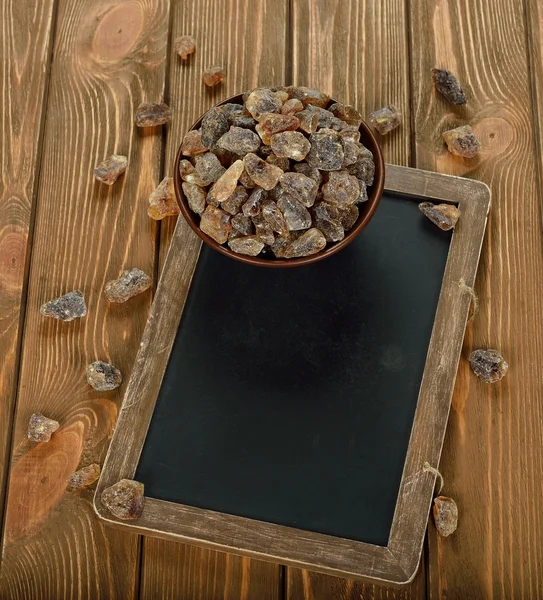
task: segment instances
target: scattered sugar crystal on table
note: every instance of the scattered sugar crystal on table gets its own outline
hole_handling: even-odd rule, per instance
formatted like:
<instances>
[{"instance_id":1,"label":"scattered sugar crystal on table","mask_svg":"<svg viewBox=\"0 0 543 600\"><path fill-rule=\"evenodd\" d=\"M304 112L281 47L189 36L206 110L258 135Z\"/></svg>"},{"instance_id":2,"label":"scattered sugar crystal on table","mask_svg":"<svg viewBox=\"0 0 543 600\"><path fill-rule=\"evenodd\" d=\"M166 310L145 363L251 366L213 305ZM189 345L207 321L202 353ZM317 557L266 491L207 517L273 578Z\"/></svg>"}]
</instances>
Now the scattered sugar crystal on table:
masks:
<instances>
[{"instance_id":1,"label":"scattered sugar crystal on table","mask_svg":"<svg viewBox=\"0 0 543 600\"><path fill-rule=\"evenodd\" d=\"M133 268L124 271L119 279L110 281L105 286L104 291L105 295L110 302L117 303L123 303L135 296L145 291L152 285L152 278L146 274L141 270L137 268Z\"/></svg>"},{"instance_id":2,"label":"scattered sugar crystal on table","mask_svg":"<svg viewBox=\"0 0 543 600\"><path fill-rule=\"evenodd\" d=\"M194 53L196 48L196 41L194 37L189 35L184 35L175 39L174 44L174 49L177 54L184 60L188 58L190 54Z\"/></svg>"},{"instance_id":3,"label":"scattered sugar crystal on table","mask_svg":"<svg viewBox=\"0 0 543 600\"><path fill-rule=\"evenodd\" d=\"M94 170L95 179L107 185L113 185L120 175L124 173L128 165L128 160L126 156L113 154L97 165Z\"/></svg>"},{"instance_id":4,"label":"scattered sugar crystal on table","mask_svg":"<svg viewBox=\"0 0 543 600\"><path fill-rule=\"evenodd\" d=\"M50 317L64 321L71 321L77 318L84 317L87 313L87 309L83 294L80 290L75 290L60 297L52 300L42 305L39 312L44 316Z\"/></svg>"},{"instance_id":5,"label":"scattered sugar crystal on table","mask_svg":"<svg viewBox=\"0 0 543 600\"><path fill-rule=\"evenodd\" d=\"M122 382L122 376L119 370L107 362L101 361L95 361L87 366L86 371L86 375L89 385L98 391L109 391L118 388Z\"/></svg>"},{"instance_id":6,"label":"scattered sugar crystal on table","mask_svg":"<svg viewBox=\"0 0 543 600\"><path fill-rule=\"evenodd\" d=\"M502 379L506 374L508 370L508 364L500 353L494 349L477 349L470 354L469 361L471 368L475 375L485 383L493 383Z\"/></svg>"},{"instance_id":7,"label":"scattered sugar crystal on table","mask_svg":"<svg viewBox=\"0 0 543 600\"><path fill-rule=\"evenodd\" d=\"M455 205L447 204L438 204L438 205L428 202L419 203L419 210L431 221L442 230L446 231L454 228L460 216L460 212Z\"/></svg>"},{"instance_id":8,"label":"scattered sugar crystal on table","mask_svg":"<svg viewBox=\"0 0 543 600\"><path fill-rule=\"evenodd\" d=\"M40 413L35 413L30 417L27 435L29 440L35 442L49 442L53 433L59 429L60 425L58 421L46 417Z\"/></svg>"},{"instance_id":9,"label":"scattered sugar crystal on table","mask_svg":"<svg viewBox=\"0 0 543 600\"><path fill-rule=\"evenodd\" d=\"M104 490L101 495L101 503L116 517L123 520L133 520L139 518L143 511L145 502L144 493L144 485L136 481L127 479L123 479Z\"/></svg>"},{"instance_id":10,"label":"scattered sugar crystal on table","mask_svg":"<svg viewBox=\"0 0 543 600\"><path fill-rule=\"evenodd\" d=\"M436 89L450 102L457 105L462 105L467 103L467 99L465 94L459 83L453 73L447 70L432 68L432 76Z\"/></svg>"},{"instance_id":11,"label":"scattered sugar crystal on table","mask_svg":"<svg viewBox=\"0 0 543 600\"><path fill-rule=\"evenodd\" d=\"M99 464L93 463L74 472L67 480L68 485L74 488L83 489L91 485L97 481L100 475L101 469Z\"/></svg>"},{"instance_id":12,"label":"scattered sugar crystal on table","mask_svg":"<svg viewBox=\"0 0 543 600\"><path fill-rule=\"evenodd\" d=\"M393 105L390 104L371 113L369 118L370 122L381 135L386 135L401 125L401 112Z\"/></svg>"},{"instance_id":13,"label":"scattered sugar crystal on table","mask_svg":"<svg viewBox=\"0 0 543 600\"><path fill-rule=\"evenodd\" d=\"M225 72L223 68L219 66L213 66L204 70L202 75L202 79L205 85L209 87L213 87L217 85L223 81L226 76Z\"/></svg>"},{"instance_id":14,"label":"scattered sugar crystal on table","mask_svg":"<svg viewBox=\"0 0 543 600\"><path fill-rule=\"evenodd\" d=\"M442 136L446 143L448 149L452 154L466 158L472 158L476 156L481 149L481 145L479 141L476 137L470 125L466 125L451 130L445 131Z\"/></svg>"},{"instance_id":15,"label":"scattered sugar crystal on table","mask_svg":"<svg viewBox=\"0 0 543 600\"><path fill-rule=\"evenodd\" d=\"M450 535L456 531L458 523L458 508L454 500L451 498L443 496L439 496L434 499L433 514L435 525L438 532L441 536L446 537Z\"/></svg>"},{"instance_id":16,"label":"scattered sugar crystal on table","mask_svg":"<svg viewBox=\"0 0 543 600\"><path fill-rule=\"evenodd\" d=\"M171 117L171 110L169 106L163 103L141 103L136 110L135 118L135 122L138 127L152 127L164 124L170 121Z\"/></svg>"}]
</instances>

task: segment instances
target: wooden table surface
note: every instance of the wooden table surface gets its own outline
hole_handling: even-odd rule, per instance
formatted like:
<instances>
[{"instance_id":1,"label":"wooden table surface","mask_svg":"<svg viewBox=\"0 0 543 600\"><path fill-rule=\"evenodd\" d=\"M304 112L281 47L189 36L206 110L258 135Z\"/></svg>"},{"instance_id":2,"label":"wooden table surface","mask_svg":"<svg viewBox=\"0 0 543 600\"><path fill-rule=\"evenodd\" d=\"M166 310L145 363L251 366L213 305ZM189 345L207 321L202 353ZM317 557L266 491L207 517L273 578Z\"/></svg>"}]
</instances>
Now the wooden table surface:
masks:
<instances>
[{"instance_id":1,"label":"wooden table surface","mask_svg":"<svg viewBox=\"0 0 543 600\"><path fill-rule=\"evenodd\" d=\"M3 515L0 599L179 599L268 600L390 598L543 598L543 463L542 440L543 345L542 160L543 76L540 31L543 27L543 4L535 0L98 0L4 0L0 4L1 97L0 102L0 507ZM460 528L450 539L439 538L431 524L420 572L410 587L392 590L112 530L98 522L91 507L92 491L67 491L65 478L80 465L103 461L124 390L98 394L85 383L85 365L99 358L113 362L128 380L153 296L149 291L125 305L108 305L102 292L104 283L134 265L158 277L173 230L173 219L158 224L146 217L148 195L165 175L171 175L174 153L183 134L198 115L222 98L255 86L287 83L314 86L358 107L364 113L391 102L405 115L401 128L381 141L387 162L480 179L492 187L492 207L476 285L482 308L467 330L441 464L447 493L456 499L460 513ZM471 349L490 346L500 349L510 363L509 375L499 384L487 386L471 375L466 358ZM39 316L39 305L72 289L82 289L88 302L88 317L67 324ZM482 143L482 153L470 162L454 158L444 150L440 132L469 120ZM464 85L470 102L456 109L434 93L429 71L435 65L453 70ZM139 102L164 100L172 106L173 120L161 133L136 130L132 120ZM130 157L126 175L111 189L94 181L93 166L113 151ZM25 435L31 413L40 411L63 423L51 442L32 447ZM172 37L188 33L197 37L197 53L185 64L172 51ZM201 71L214 63L226 67L225 83L211 91L201 83Z\"/></svg>"}]
</instances>

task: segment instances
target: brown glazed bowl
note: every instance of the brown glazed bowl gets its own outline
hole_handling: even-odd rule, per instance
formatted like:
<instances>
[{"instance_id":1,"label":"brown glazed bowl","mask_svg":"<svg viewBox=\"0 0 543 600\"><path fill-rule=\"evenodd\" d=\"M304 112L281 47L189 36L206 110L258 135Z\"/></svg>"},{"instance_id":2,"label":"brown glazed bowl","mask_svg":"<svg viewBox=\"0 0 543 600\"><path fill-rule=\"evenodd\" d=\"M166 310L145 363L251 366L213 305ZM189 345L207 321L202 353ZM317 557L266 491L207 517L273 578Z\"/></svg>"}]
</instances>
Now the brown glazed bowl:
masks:
<instances>
[{"instance_id":1,"label":"brown glazed bowl","mask_svg":"<svg viewBox=\"0 0 543 600\"><path fill-rule=\"evenodd\" d=\"M368 225L376 210L383 192L385 175L384 161L380 147L374 135L366 123L362 122L360 129L360 141L373 153L375 164L374 184L368 189L368 200L359 206L360 214L358 220L354 226L340 242L331 243L318 253L309 256L290 259L276 258L272 256L258 256L254 257L235 253L227 246L218 243L199 229L199 216L190 209L181 187L182 182L179 169L179 164L183 157L180 144L176 157L173 172L175 191L182 215L193 230L208 246L225 255L238 261L248 264L274 268L287 267L294 267L314 263L335 254L350 244L363 229ZM216 106L227 103L243 104L242 93L231 97L217 104ZM204 114L192 125L191 130L200 128ZM334 99L330 99L328 106L336 102Z\"/></svg>"}]
</instances>

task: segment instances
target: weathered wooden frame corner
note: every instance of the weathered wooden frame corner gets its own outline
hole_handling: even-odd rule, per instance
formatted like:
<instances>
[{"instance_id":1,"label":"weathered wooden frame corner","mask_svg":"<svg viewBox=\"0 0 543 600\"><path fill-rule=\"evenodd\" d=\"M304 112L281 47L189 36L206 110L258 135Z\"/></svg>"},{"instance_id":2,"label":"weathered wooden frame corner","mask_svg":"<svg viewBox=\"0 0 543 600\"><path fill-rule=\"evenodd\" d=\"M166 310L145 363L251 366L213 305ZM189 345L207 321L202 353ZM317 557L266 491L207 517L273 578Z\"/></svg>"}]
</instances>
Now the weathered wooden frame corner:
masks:
<instances>
[{"instance_id":1,"label":"weathered wooden frame corner","mask_svg":"<svg viewBox=\"0 0 543 600\"><path fill-rule=\"evenodd\" d=\"M136 361L94 498L94 509L99 517L110 524L142 534L180 541L335 575L401 585L409 583L417 573L435 484L435 475L422 469L425 461L436 467L439 463L471 299L458 284L462 278L469 287L474 284L490 203L490 190L484 183L387 164L385 190L417 198L458 204L462 215L453 234L430 342L405 464L388 544L383 547L183 505L147 498L143 515L136 521L128 522L114 519L101 504L100 497L104 489L123 478L134 478L199 254L201 242L182 219L178 221Z\"/></svg>"}]
</instances>

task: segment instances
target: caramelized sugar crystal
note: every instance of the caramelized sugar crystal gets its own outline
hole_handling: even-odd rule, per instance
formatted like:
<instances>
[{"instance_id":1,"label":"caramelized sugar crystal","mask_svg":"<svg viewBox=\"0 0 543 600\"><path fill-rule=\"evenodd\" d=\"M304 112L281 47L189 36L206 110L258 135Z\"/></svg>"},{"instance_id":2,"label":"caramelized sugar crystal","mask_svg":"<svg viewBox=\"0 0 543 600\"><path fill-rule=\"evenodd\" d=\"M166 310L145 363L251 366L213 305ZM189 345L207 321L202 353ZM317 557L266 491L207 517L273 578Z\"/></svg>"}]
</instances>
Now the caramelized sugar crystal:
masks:
<instances>
[{"instance_id":1,"label":"caramelized sugar crystal","mask_svg":"<svg viewBox=\"0 0 543 600\"><path fill-rule=\"evenodd\" d=\"M160 220L168 216L175 216L179 214L180 210L175 195L173 178L167 176L152 193L149 197L148 215L155 220Z\"/></svg>"},{"instance_id":2,"label":"caramelized sugar crystal","mask_svg":"<svg viewBox=\"0 0 543 600\"><path fill-rule=\"evenodd\" d=\"M105 490L101 494L101 503L116 517L123 520L133 520L139 518L143 512L145 500L144 495L144 485L134 480L123 479Z\"/></svg>"},{"instance_id":3,"label":"caramelized sugar crystal","mask_svg":"<svg viewBox=\"0 0 543 600\"><path fill-rule=\"evenodd\" d=\"M115 154L110 156L96 166L94 170L94 174L96 179L107 185L113 185L120 175L125 172L128 164L128 160L126 156L118 155Z\"/></svg>"},{"instance_id":4,"label":"caramelized sugar crystal","mask_svg":"<svg viewBox=\"0 0 543 600\"><path fill-rule=\"evenodd\" d=\"M508 370L508 364L500 353L494 349L477 349L470 354L469 358L469 362L472 370L479 379L486 383L493 383L502 379L506 374Z\"/></svg>"},{"instance_id":5,"label":"caramelized sugar crystal","mask_svg":"<svg viewBox=\"0 0 543 600\"><path fill-rule=\"evenodd\" d=\"M194 53L196 48L196 42L195 38L189 35L184 35L175 39L174 44L174 49L177 54L184 60L186 60L190 54Z\"/></svg>"},{"instance_id":6,"label":"caramelized sugar crystal","mask_svg":"<svg viewBox=\"0 0 543 600\"><path fill-rule=\"evenodd\" d=\"M282 169L263 160L254 153L248 153L244 158L245 169L250 177L256 185L266 190L270 190L277 185L278 182L283 173Z\"/></svg>"},{"instance_id":7,"label":"caramelized sugar crystal","mask_svg":"<svg viewBox=\"0 0 543 600\"><path fill-rule=\"evenodd\" d=\"M100 475L101 469L99 464L93 463L74 472L67 480L68 485L74 488L83 489L91 485L97 481Z\"/></svg>"},{"instance_id":8,"label":"caramelized sugar crystal","mask_svg":"<svg viewBox=\"0 0 543 600\"><path fill-rule=\"evenodd\" d=\"M454 74L447 70L432 68L432 76L436 89L450 102L457 105L462 105L467 103L467 99L465 94Z\"/></svg>"},{"instance_id":9,"label":"caramelized sugar crystal","mask_svg":"<svg viewBox=\"0 0 543 600\"><path fill-rule=\"evenodd\" d=\"M396 128L401 124L401 112L393 105L390 104L369 114L370 115L369 121L381 135L385 135Z\"/></svg>"},{"instance_id":10,"label":"caramelized sugar crystal","mask_svg":"<svg viewBox=\"0 0 543 600\"><path fill-rule=\"evenodd\" d=\"M82 291L76 290L68 293L58 298L52 300L44 304L40 308L40 313L45 316L68 322L78 318L84 317L87 312L87 308Z\"/></svg>"},{"instance_id":11,"label":"caramelized sugar crystal","mask_svg":"<svg viewBox=\"0 0 543 600\"><path fill-rule=\"evenodd\" d=\"M458 508L454 500L451 498L443 496L439 496L434 499L433 514L435 525L438 532L441 536L446 537L450 535L456 531L458 523Z\"/></svg>"},{"instance_id":12,"label":"caramelized sugar crystal","mask_svg":"<svg viewBox=\"0 0 543 600\"><path fill-rule=\"evenodd\" d=\"M213 66L204 70L202 77L202 82L209 87L213 87L217 85L223 81L226 76L225 72L223 68L219 66Z\"/></svg>"},{"instance_id":13,"label":"caramelized sugar crystal","mask_svg":"<svg viewBox=\"0 0 543 600\"><path fill-rule=\"evenodd\" d=\"M171 118L171 110L169 106L163 103L156 104L154 103L141 103L136 110L135 119L136 125L139 127L153 127L167 123Z\"/></svg>"},{"instance_id":14,"label":"caramelized sugar crystal","mask_svg":"<svg viewBox=\"0 0 543 600\"><path fill-rule=\"evenodd\" d=\"M27 434L29 440L35 442L46 442L50 441L52 435L60 426L59 422L46 417L40 413L35 413L30 417Z\"/></svg>"},{"instance_id":15,"label":"caramelized sugar crystal","mask_svg":"<svg viewBox=\"0 0 543 600\"><path fill-rule=\"evenodd\" d=\"M424 202L419 204L420 211L433 223L441 229L445 231L452 229L456 224L460 216L460 212L456 206L448 204L440 204L436 205L429 202Z\"/></svg>"},{"instance_id":16,"label":"caramelized sugar crystal","mask_svg":"<svg viewBox=\"0 0 543 600\"><path fill-rule=\"evenodd\" d=\"M237 253L252 256L257 256L261 252L265 245L257 235L248 235L229 239L228 244L233 251Z\"/></svg>"},{"instance_id":17,"label":"caramelized sugar crystal","mask_svg":"<svg viewBox=\"0 0 543 600\"><path fill-rule=\"evenodd\" d=\"M119 279L110 281L105 286L104 291L105 295L110 302L119 303L123 303L135 296L145 291L152 285L152 278L138 268L133 268L124 271Z\"/></svg>"},{"instance_id":18,"label":"caramelized sugar crystal","mask_svg":"<svg viewBox=\"0 0 543 600\"><path fill-rule=\"evenodd\" d=\"M454 155L460 156L466 158L472 158L476 156L481 149L481 145L474 133L470 125L466 125L447 131L445 131L442 136L446 143L449 151Z\"/></svg>"},{"instance_id":19,"label":"caramelized sugar crystal","mask_svg":"<svg viewBox=\"0 0 543 600\"><path fill-rule=\"evenodd\" d=\"M118 388L122 382L122 376L119 370L112 365L104 361L99 360L88 365L86 369L86 375L89 385L98 391L109 391Z\"/></svg>"}]
</instances>

